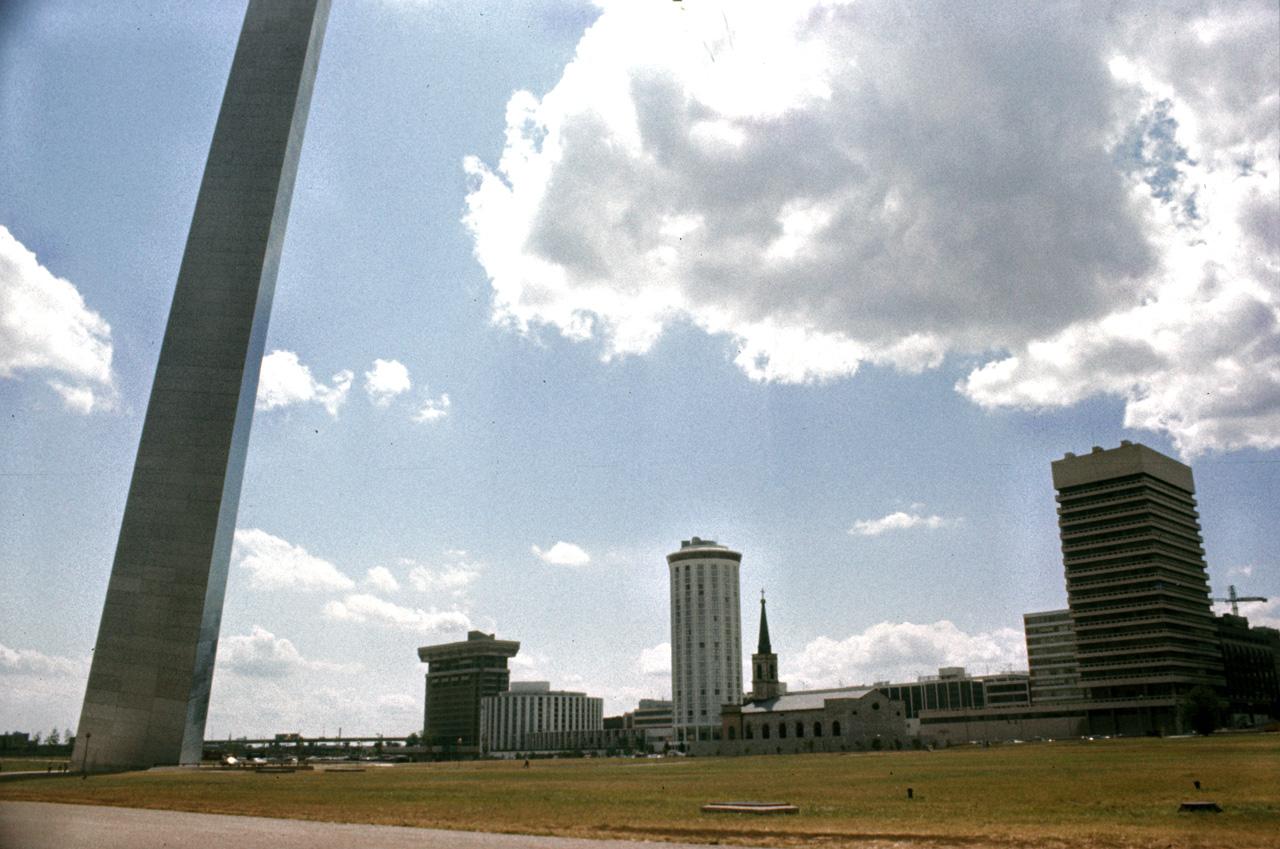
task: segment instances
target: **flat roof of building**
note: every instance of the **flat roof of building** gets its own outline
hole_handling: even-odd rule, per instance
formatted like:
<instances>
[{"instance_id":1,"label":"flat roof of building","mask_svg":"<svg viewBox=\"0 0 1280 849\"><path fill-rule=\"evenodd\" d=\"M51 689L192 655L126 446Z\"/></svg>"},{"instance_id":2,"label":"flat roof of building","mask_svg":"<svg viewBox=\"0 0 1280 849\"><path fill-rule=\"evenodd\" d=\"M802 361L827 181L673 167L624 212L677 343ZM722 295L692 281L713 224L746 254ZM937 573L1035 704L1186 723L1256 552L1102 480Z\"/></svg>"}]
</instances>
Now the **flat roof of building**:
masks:
<instances>
[{"instance_id":1,"label":"flat roof of building","mask_svg":"<svg viewBox=\"0 0 1280 849\"><path fill-rule=\"evenodd\" d=\"M1190 467L1142 444L1123 440L1120 446L1109 450L1094 445L1090 454L1077 456L1068 452L1064 458L1051 463L1054 488L1058 490L1136 474L1146 474L1194 494L1193 475Z\"/></svg>"},{"instance_id":2,"label":"flat roof of building","mask_svg":"<svg viewBox=\"0 0 1280 849\"><path fill-rule=\"evenodd\" d=\"M429 662L437 660L487 656L513 657L518 653L520 646L519 641L497 640L493 634L485 634L479 631L469 631L467 640L437 645L420 647L418 651L421 662Z\"/></svg>"},{"instance_id":3,"label":"flat roof of building","mask_svg":"<svg viewBox=\"0 0 1280 849\"><path fill-rule=\"evenodd\" d=\"M668 564L681 560L715 558L728 559L737 562L741 561L741 554L719 544L713 540L704 540L694 535L691 540L682 540L680 551L667 555Z\"/></svg>"}]
</instances>

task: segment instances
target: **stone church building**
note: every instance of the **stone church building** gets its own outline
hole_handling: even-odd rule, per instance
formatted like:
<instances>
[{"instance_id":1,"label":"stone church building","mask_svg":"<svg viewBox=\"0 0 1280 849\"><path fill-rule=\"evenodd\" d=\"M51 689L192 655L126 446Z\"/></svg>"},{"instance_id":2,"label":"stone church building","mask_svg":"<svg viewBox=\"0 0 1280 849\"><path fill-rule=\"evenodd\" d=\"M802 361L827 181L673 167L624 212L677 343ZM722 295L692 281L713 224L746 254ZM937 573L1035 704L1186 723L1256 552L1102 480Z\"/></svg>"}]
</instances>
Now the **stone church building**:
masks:
<instances>
[{"instance_id":1,"label":"stone church building","mask_svg":"<svg viewBox=\"0 0 1280 849\"><path fill-rule=\"evenodd\" d=\"M770 644L765 602L762 597L760 627L757 651L752 657L752 692L742 705L722 705L720 739L690 746L691 754L757 754L859 751L903 748L911 743L903 702L890 699L874 688L842 688L788 693L785 683L778 680L777 657Z\"/></svg>"}]
</instances>

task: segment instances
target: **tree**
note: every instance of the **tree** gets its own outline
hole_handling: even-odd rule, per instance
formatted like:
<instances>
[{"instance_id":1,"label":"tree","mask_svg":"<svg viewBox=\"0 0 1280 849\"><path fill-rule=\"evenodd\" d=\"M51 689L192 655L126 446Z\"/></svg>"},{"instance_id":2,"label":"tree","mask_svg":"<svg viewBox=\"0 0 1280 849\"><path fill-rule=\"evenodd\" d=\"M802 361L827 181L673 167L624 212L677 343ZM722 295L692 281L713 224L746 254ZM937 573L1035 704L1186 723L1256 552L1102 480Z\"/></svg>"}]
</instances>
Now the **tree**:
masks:
<instances>
[{"instance_id":1,"label":"tree","mask_svg":"<svg viewBox=\"0 0 1280 849\"><path fill-rule=\"evenodd\" d=\"M1179 716L1182 724L1199 734L1207 736L1220 726L1225 706L1213 689L1204 685L1198 685L1183 695L1179 702Z\"/></svg>"},{"instance_id":2,"label":"tree","mask_svg":"<svg viewBox=\"0 0 1280 849\"><path fill-rule=\"evenodd\" d=\"M47 746L48 745L56 746L61 744L61 738L58 730L55 726L48 735L45 741Z\"/></svg>"}]
</instances>

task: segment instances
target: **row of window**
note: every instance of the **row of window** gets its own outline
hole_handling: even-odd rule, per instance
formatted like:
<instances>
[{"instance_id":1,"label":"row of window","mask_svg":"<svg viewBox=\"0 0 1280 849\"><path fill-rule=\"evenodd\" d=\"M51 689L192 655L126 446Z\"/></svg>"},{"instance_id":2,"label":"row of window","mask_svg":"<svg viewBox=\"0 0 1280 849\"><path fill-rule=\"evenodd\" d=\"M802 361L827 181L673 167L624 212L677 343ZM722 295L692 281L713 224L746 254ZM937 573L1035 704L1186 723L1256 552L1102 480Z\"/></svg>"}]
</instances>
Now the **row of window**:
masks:
<instances>
[{"instance_id":1,"label":"row of window","mask_svg":"<svg viewBox=\"0 0 1280 849\"><path fill-rule=\"evenodd\" d=\"M823 725L821 721L814 721L811 726L810 732L812 737L819 738L823 736ZM788 737L788 725L785 721L777 723L777 737L782 740ZM794 727L794 737L799 738L804 738L806 733L804 722L795 722ZM763 722L760 727L760 739L770 739L772 731L771 725ZM755 727L748 722L744 727L744 739L755 739ZM831 726L831 736L836 737L842 736L840 721L834 720ZM736 738L736 728L731 726L728 730L728 739L732 740Z\"/></svg>"}]
</instances>

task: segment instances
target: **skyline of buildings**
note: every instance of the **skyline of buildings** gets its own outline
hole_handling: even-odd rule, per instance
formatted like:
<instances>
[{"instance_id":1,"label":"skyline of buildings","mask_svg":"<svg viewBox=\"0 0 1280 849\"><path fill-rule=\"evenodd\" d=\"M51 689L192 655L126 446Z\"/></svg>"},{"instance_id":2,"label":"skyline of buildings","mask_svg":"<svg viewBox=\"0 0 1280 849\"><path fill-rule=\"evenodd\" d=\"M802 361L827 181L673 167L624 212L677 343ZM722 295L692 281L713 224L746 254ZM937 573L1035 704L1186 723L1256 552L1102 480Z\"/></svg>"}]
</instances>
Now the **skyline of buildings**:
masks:
<instances>
[{"instance_id":1,"label":"skyline of buildings","mask_svg":"<svg viewBox=\"0 0 1280 849\"><path fill-rule=\"evenodd\" d=\"M790 692L780 677L762 590L756 650L750 655L751 687L743 689L739 581L740 552L694 535L668 556L672 657L670 702L649 701L651 714L670 718L669 737L623 734L637 726L624 717L602 718L602 700L580 692L552 691L548 682L507 683L494 677L481 698L447 697L455 711L470 710L480 735L457 738L482 751L522 749L529 742L610 746L665 739L707 754L715 744L734 743L733 752L747 753L755 739L789 740L787 751L863 748L882 735L899 747L906 736L936 740L1067 735L1089 733L1144 734L1178 728L1177 700L1196 684L1212 685L1238 713L1273 717L1280 709L1280 632L1250 627L1242 616L1213 617L1191 467L1127 439L1114 449L1096 448L1079 458L1070 452L1052 463L1069 608L1023 614L1028 670L973 676L962 667L944 667L913 682L877 681L870 685ZM433 665L428 678L425 728L438 743L432 711L441 709L455 670ZM494 637L472 632L467 642L419 649L422 660L476 655ZM858 719L858 705L874 693L898 719L889 724ZM880 710L873 697L864 705Z\"/></svg>"},{"instance_id":2,"label":"skyline of buildings","mask_svg":"<svg viewBox=\"0 0 1280 849\"><path fill-rule=\"evenodd\" d=\"M802 735L834 737L833 717L872 690L889 699L904 723L901 733L938 739L967 738L977 728L983 737L1054 736L1088 733L1143 734L1178 729L1177 700L1196 684L1209 685L1250 716L1274 716L1280 708L1276 682L1280 663L1280 642L1265 628L1249 628L1243 617L1212 616L1207 571L1190 467L1145 446L1125 440L1114 450L1095 446L1087 456L1068 453L1051 465L1058 509L1067 609L1023 614L1029 669L973 677L960 667L946 667L910 683L879 681L868 687L787 692L769 633L767 605L762 591L757 647L750 659L751 687L731 689L724 672L741 666L724 649L740 642L737 572L741 554L711 540L693 537L669 556L672 648L673 739L707 753L707 744L737 742L737 750L750 751L748 732ZM856 710L843 714L845 728L852 728ZM848 745L827 739L818 748ZM1226 657L1232 680L1223 671Z\"/></svg>"},{"instance_id":3,"label":"skyline of buildings","mask_svg":"<svg viewBox=\"0 0 1280 849\"><path fill-rule=\"evenodd\" d=\"M767 585L781 672L796 687L913 677L952 664L978 672L1024 667L1020 613L1065 608L1048 459L1127 437L1192 464L1215 588L1272 597L1240 608L1254 624L1280 625L1280 573L1275 564L1280 448L1274 369L1275 243L1257 210L1277 210L1277 134L1257 116L1275 108L1274 3L1131 9L1094 21L1044 6L1057 23L1046 43L1040 15L1016 15L994 34L968 5L941 35L958 73L936 81L938 45L927 20L907 33L888 3L860 25L837 16L800 29L769 25L782 8L727 10L755 39L753 56L836 57L835 63L801 61L765 81L722 41L723 20L679 14L681 3L620 7L573 1L550 18L538 4L499 16L421 14L420 3L333 4L268 331L212 689L208 736L290 729L418 730L421 681L404 648L462 638L471 627L525 640L516 676L604 694L611 715L666 690L670 645L659 562L695 531L743 551L747 596ZM0 565L4 720L11 728L77 725L130 476L193 206L246 5L110 4L87 18L60 1L17 4L2 61L20 108L10 116L0 249L11 267L12 323L23 356L0 383L10 412ZM712 111L637 137L627 115L662 119L665 100L646 96L655 61L675 90ZM848 151L870 166L874 192L937 226L925 234L858 202ZM941 85L969 137L996 140L958 152L931 128ZM1008 215L1007 176L1025 203L1055 215ZM779 113L824 130L787 139ZM621 238L603 208L640 228L641 240ZM578 639L617 628L627 641ZM892 61L849 64L869 51ZM622 104L597 123L596 104Z\"/></svg>"}]
</instances>

